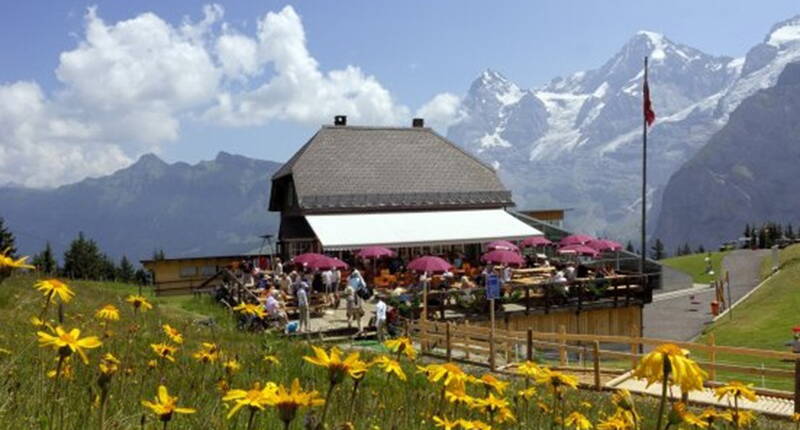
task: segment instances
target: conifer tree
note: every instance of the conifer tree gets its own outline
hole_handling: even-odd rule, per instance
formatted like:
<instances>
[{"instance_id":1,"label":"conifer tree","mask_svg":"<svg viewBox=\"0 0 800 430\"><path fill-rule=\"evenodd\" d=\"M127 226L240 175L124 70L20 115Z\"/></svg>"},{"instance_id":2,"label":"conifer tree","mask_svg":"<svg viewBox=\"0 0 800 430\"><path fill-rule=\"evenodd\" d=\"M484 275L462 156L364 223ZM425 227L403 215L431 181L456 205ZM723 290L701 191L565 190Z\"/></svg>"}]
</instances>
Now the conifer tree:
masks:
<instances>
[{"instance_id":1,"label":"conifer tree","mask_svg":"<svg viewBox=\"0 0 800 430\"><path fill-rule=\"evenodd\" d=\"M660 260L666 258L667 254L664 245L657 237L654 243L651 248L651 257L655 260Z\"/></svg>"},{"instance_id":2,"label":"conifer tree","mask_svg":"<svg viewBox=\"0 0 800 430\"><path fill-rule=\"evenodd\" d=\"M48 241L43 251L35 255L33 259L31 264L35 265L42 273L50 275L54 275L58 270L57 263L54 257L51 246L49 241Z\"/></svg>"},{"instance_id":3,"label":"conifer tree","mask_svg":"<svg viewBox=\"0 0 800 430\"><path fill-rule=\"evenodd\" d=\"M0 253L7 251L8 255L12 257L12 258L16 257L16 252L17 252L15 236L14 235L7 226L3 217L0 217Z\"/></svg>"},{"instance_id":4,"label":"conifer tree","mask_svg":"<svg viewBox=\"0 0 800 430\"><path fill-rule=\"evenodd\" d=\"M133 266L130 262L127 257L123 255L120 261L117 273L117 279L121 282L129 283L133 281L135 276L135 271Z\"/></svg>"},{"instance_id":5,"label":"conifer tree","mask_svg":"<svg viewBox=\"0 0 800 430\"><path fill-rule=\"evenodd\" d=\"M96 242L90 239L86 239L81 231L77 238L72 241L69 247L64 254L64 263L63 272L68 277L76 279L82 279L97 280L102 279L107 269L107 265L105 261L105 256L101 254Z\"/></svg>"}]
</instances>

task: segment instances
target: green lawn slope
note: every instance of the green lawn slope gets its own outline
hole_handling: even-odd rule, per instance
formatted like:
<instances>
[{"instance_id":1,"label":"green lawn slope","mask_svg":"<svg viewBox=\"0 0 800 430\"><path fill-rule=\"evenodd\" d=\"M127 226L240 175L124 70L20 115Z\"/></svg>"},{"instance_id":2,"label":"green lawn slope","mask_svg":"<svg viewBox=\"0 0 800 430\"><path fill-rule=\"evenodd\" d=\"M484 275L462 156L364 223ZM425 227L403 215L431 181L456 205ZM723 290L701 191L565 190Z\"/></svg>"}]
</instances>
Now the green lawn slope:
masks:
<instances>
[{"instance_id":1,"label":"green lawn slope","mask_svg":"<svg viewBox=\"0 0 800 430\"><path fill-rule=\"evenodd\" d=\"M722 345L789 351L786 343L792 340L792 328L800 324L800 249L800 244L781 250L781 266L779 272L767 280L763 286L735 308L731 314L724 316L706 330L700 341L705 340L713 333L716 343ZM794 364L764 360L757 358L722 356L718 359L732 363L790 369ZM763 382L776 388L791 389L792 381L764 378L757 375L746 379L757 384Z\"/></svg>"},{"instance_id":2,"label":"green lawn slope","mask_svg":"<svg viewBox=\"0 0 800 430\"><path fill-rule=\"evenodd\" d=\"M682 256L668 258L660 260L662 264L683 272L689 275L693 278L694 283L709 283L716 279L721 272L721 264L722 260L728 251L714 252L710 253L712 268L715 275L709 275L706 271L706 265L705 258L710 255L708 253L698 254L693 254Z\"/></svg>"}]
</instances>

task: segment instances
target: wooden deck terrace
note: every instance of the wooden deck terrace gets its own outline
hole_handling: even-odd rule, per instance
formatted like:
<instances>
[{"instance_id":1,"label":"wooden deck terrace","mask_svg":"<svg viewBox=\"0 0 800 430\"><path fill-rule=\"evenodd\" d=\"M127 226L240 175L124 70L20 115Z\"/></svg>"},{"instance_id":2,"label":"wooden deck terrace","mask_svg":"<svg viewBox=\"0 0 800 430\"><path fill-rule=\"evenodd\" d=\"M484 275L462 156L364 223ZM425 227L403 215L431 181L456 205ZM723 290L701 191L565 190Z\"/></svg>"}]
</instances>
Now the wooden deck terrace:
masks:
<instances>
[{"instance_id":1,"label":"wooden deck terrace","mask_svg":"<svg viewBox=\"0 0 800 430\"><path fill-rule=\"evenodd\" d=\"M646 276L638 275L617 275L599 279L591 278L579 278L574 281L563 284L555 284L543 279L529 278L517 278L503 285L501 297L494 306L517 305L520 312L526 315L535 314L546 314L552 311L568 309L579 313L583 310L637 306L652 302L652 292L648 285ZM485 297L485 287L461 288L434 289L426 293L418 290L406 292L412 299L419 299L421 309L427 309L428 317L432 318L438 313L438 320L445 320L448 313L460 314L469 319L485 319L489 313L489 304ZM387 298L394 295L389 289L378 292Z\"/></svg>"}]
</instances>

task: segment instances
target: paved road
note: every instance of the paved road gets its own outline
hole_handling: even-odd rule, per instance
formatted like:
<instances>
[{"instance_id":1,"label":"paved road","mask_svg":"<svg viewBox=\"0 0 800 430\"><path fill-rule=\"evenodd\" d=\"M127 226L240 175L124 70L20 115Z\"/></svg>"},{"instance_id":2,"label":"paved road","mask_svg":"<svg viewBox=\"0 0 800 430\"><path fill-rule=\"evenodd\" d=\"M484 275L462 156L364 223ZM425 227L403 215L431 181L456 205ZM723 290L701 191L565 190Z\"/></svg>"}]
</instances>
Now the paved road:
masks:
<instances>
[{"instance_id":1,"label":"paved road","mask_svg":"<svg viewBox=\"0 0 800 430\"><path fill-rule=\"evenodd\" d=\"M710 303L715 298L713 288L694 287L684 291L676 291L655 295L653 303L646 306L644 312L644 336L649 337L679 340L689 340L700 334L705 326L711 322ZM758 284L760 280L760 269L762 259L769 254L769 250L737 250L727 254L723 261L723 268L730 273L732 299L734 303Z\"/></svg>"}]
</instances>

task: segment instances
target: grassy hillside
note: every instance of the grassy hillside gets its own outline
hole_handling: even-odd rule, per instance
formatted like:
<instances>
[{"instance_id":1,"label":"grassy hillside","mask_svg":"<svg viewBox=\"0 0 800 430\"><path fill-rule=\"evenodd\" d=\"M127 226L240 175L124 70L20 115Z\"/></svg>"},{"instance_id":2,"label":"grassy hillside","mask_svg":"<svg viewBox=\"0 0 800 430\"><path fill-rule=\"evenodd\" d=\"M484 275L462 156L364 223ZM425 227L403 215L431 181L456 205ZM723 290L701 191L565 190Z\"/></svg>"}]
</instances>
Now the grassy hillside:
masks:
<instances>
[{"instance_id":1,"label":"grassy hillside","mask_svg":"<svg viewBox=\"0 0 800 430\"><path fill-rule=\"evenodd\" d=\"M705 258L709 255L708 253L700 254L692 254L683 256L667 258L659 261L663 264L690 275L695 283L709 283L715 279L721 273L721 264L722 260L728 251L714 252L710 253L712 269L715 275L710 275L706 273L706 265Z\"/></svg>"},{"instance_id":2,"label":"grassy hillside","mask_svg":"<svg viewBox=\"0 0 800 430\"><path fill-rule=\"evenodd\" d=\"M792 327L800 325L800 287L800 244L781 250L781 270L758 290L733 310L731 319L727 316L720 319L707 330L703 338L707 339L709 334L713 333L718 344L787 351L786 343L792 340ZM759 366L763 360L726 357L722 357L725 360ZM766 363L767 366L790 368L794 366L789 363ZM781 381L778 388L791 389L791 381ZM752 382L761 383L760 377L754 376Z\"/></svg>"},{"instance_id":3,"label":"grassy hillside","mask_svg":"<svg viewBox=\"0 0 800 430\"><path fill-rule=\"evenodd\" d=\"M205 298L149 298L155 307L147 312L134 312L125 297L136 289L127 285L77 282L71 286L77 295L63 307L63 325L66 329L81 328L80 337L99 336L103 346L86 350L89 362L85 365L76 354L71 355L56 379L47 373L58 368L58 354L51 348L42 348L37 341L36 330L51 331L31 325L30 316L43 314L50 324L57 324L58 308L51 306L43 313L43 296L31 286L36 280L30 277L11 277L0 286L0 315L4 316L0 332L0 423L22 429L283 429L277 408L266 404L263 411L244 407L230 419L226 418L235 402L222 400L230 389L249 389L256 382L288 386L296 377L304 390L313 390L323 398L329 390L329 372L302 359L314 353L305 341L290 341L263 333L237 331L232 316ZM546 412L556 404L547 385L537 385L536 392L528 401L517 396L528 385L515 377L504 391L485 387L475 378L464 386L474 406L454 405L443 399L442 384L429 381L415 366L425 364L421 358L415 364L405 357L390 356L399 360L407 381L385 372L379 365L372 364L358 390L348 375L332 390L326 429L435 429L434 415L486 422L499 417L475 406L489 394L508 402L505 407L516 417L516 422L495 423L494 429L551 428L552 418L562 414ZM568 389L563 398L563 415L579 410L595 422L614 413L607 394ZM161 383L168 388L169 394L178 397L177 406L196 409L192 414L173 414L170 421L160 422L140 401L153 399ZM310 428L304 422L318 420L324 407L319 405L301 409L288 428L294 430ZM201 348L201 342L214 342L221 350L219 360L203 364L192 355ZM655 398L636 399L643 420L640 428L653 428ZM105 353L113 353L121 362L110 380L102 375L98 366ZM111 303L120 309L120 320L104 324L95 318L96 310ZM156 356L150 345L156 343L170 343L178 348L173 362ZM184 335L180 345L166 335L161 324L169 324ZM783 422L762 419L754 429L783 429ZM362 351L362 359L370 363L378 356ZM239 369L225 368L221 362L235 360ZM274 355L280 364L264 361L264 355ZM108 388L105 404L102 387ZM468 369L481 376L481 369Z\"/></svg>"}]
</instances>

